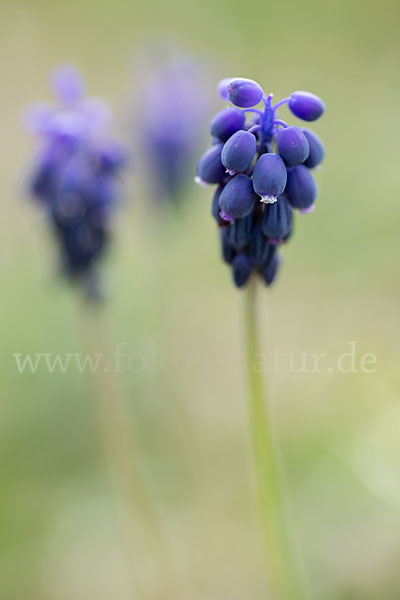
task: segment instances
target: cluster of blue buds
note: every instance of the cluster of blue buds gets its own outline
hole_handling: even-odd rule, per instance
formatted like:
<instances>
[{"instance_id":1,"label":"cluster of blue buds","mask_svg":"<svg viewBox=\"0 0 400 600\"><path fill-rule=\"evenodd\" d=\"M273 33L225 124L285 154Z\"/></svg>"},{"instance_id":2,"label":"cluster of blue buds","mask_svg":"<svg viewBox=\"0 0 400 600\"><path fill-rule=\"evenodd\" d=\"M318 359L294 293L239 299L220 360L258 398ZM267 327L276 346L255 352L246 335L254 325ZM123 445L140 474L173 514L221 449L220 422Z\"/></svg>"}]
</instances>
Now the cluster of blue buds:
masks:
<instances>
[{"instance_id":1,"label":"cluster of blue buds","mask_svg":"<svg viewBox=\"0 0 400 600\"><path fill-rule=\"evenodd\" d=\"M324 113L325 105L320 98L308 92L300 91L294 92L288 97L273 105L272 94L266 95L260 85L251 79L223 79L218 86L219 95L231 104L216 114L211 121L210 130L213 146L199 159L195 181L201 185L218 184L212 204L212 213L219 226L223 258L232 268L234 281L237 287L244 287L253 272L257 272L267 285L271 285L275 278L280 262L278 247L291 237L293 225L293 211L297 209L301 213L312 212L317 194L317 189L312 172L324 159L324 146L317 134L310 129L288 125L276 115L278 108L286 104L295 116L307 122L316 120ZM262 109L255 108L260 102L264 103Z\"/></svg>"},{"instance_id":2,"label":"cluster of blue buds","mask_svg":"<svg viewBox=\"0 0 400 600\"><path fill-rule=\"evenodd\" d=\"M83 282L89 294L96 296L99 292L95 282L94 268L108 245L111 227L111 218L119 193L117 175L127 159L120 145L109 139L105 132L111 116L109 107L101 100L85 98L83 84L79 73L74 67L65 65L59 68L53 73L53 88L59 105L34 105L28 112L27 124L39 140L39 148L29 182L30 194L43 204L60 249L63 273L69 277Z\"/></svg>"}]
</instances>

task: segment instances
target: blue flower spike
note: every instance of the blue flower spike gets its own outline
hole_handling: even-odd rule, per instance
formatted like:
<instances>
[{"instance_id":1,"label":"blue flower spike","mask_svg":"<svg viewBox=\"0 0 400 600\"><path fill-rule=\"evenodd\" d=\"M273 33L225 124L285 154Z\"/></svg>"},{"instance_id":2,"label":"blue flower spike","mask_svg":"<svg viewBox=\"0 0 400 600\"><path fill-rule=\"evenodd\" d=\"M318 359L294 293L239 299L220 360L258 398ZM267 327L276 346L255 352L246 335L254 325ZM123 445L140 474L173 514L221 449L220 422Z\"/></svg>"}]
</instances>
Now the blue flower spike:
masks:
<instances>
[{"instance_id":1,"label":"blue flower spike","mask_svg":"<svg viewBox=\"0 0 400 600\"><path fill-rule=\"evenodd\" d=\"M111 111L102 101L84 97L83 83L79 71L71 65L64 65L54 71L52 78L53 90L58 101L57 105L32 111L29 127L37 138L38 148L29 182L29 190L32 197L41 203L55 236L61 263L61 272L70 279L79 282L86 291L89 300L101 300L101 289L98 284L97 271L99 260L105 253L111 237L112 215L115 211L120 196L119 175L126 162L126 151L109 136L104 129Z\"/></svg>"},{"instance_id":2,"label":"blue flower spike","mask_svg":"<svg viewBox=\"0 0 400 600\"><path fill-rule=\"evenodd\" d=\"M233 280L237 288L244 288L251 277L258 276L268 287L274 283L281 262L279 249L291 238L295 212L303 214L313 211L318 190L311 169L316 170L324 158L325 150L322 141L315 132L307 128L290 125L278 117L278 109L286 104L295 116L306 121L317 120L325 110L325 105L320 98L307 92L295 92L275 104L272 103L272 94L266 95L258 83L250 79L230 78L221 81L218 88L219 95L227 102L226 108L217 113L211 121L210 130L213 145L201 158L197 167L197 183L218 184L212 203L212 214L220 230L222 254L225 262L232 267ZM262 109L257 106L262 101Z\"/></svg>"},{"instance_id":3,"label":"blue flower spike","mask_svg":"<svg viewBox=\"0 0 400 600\"><path fill-rule=\"evenodd\" d=\"M205 81L205 65L191 56L178 53L165 42L148 45L148 50L137 64L139 71L136 78L135 91L137 106L141 106L140 110L132 109L132 120L135 143L135 152L140 162L148 198L153 201L153 208L157 209L163 204L175 208L187 198L187 184L199 151L199 146L206 117L209 111L209 100L203 92ZM217 138L214 143L218 144L226 140ZM237 129L233 129L227 138Z\"/></svg>"}]
</instances>

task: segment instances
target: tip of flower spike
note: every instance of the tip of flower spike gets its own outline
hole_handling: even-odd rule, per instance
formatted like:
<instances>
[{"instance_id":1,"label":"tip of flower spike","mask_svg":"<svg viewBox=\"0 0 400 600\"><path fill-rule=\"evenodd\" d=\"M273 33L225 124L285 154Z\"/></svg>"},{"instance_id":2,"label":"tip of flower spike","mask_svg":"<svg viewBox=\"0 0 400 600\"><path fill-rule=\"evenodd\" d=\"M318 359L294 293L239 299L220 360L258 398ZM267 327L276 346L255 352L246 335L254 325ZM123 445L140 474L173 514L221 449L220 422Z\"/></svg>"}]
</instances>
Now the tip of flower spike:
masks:
<instances>
[{"instance_id":1,"label":"tip of flower spike","mask_svg":"<svg viewBox=\"0 0 400 600\"><path fill-rule=\"evenodd\" d=\"M313 204L307 208L299 209L299 213L302 214L307 214L312 213L315 209L315 205Z\"/></svg>"},{"instance_id":2,"label":"tip of flower spike","mask_svg":"<svg viewBox=\"0 0 400 600\"><path fill-rule=\"evenodd\" d=\"M235 221L235 219L228 215L222 210L221 210L219 214L222 219L230 223L234 223Z\"/></svg>"},{"instance_id":3,"label":"tip of flower spike","mask_svg":"<svg viewBox=\"0 0 400 600\"><path fill-rule=\"evenodd\" d=\"M194 179L194 182L204 188L208 187L208 183L206 182L198 176L197 175Z\"/></svg>"},{"instance_id":4,"label":"tip of flower spike","mask_svg":"<svg viewBox=\"0 0 400 600\"><path fill-rule=\"evenodd\" d=\"M53 72L52 77L52 84L53 90L60 102L66 105L70 105L82 100L84 93L84 85L79 70L72 64L59 65Z\"/></svg>"},{"instance_id":5,"label":"tip of flower spike","mask_svg":"<svg viewBox=\"0 0 400 600\"><path fill-rule=\"evenodd\" d=\"M262 197L260 199L262 203L269 204L273 204L277 202L278 198L274 196L268 195L264 196L260 196Z\"/></svg>"}]
</instances>

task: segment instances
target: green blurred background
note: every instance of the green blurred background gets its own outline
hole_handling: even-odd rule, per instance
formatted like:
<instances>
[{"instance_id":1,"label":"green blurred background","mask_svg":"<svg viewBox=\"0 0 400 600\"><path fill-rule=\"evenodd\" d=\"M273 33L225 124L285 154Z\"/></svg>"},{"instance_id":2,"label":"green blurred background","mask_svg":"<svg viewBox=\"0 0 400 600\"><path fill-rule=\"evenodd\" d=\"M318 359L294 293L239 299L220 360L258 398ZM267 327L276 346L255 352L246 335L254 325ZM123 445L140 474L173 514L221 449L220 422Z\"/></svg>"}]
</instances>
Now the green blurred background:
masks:
<instances>
[{"instance_id":1,"label":"green blurred background","mask_svg":"<svg viewBox=\"0 0 400 600\"><path fill-rule=\"evenodd\" d=\"M325 141L328 156L318 177L319 195L316 213L297 219L296 234L284 252L285 264L276 288L260 293L261 325L265 349L294 353L298 366L300 353L327 353L332 363L355 342L357 361L365 352L377 355L376 372L270 373L270 389L286 476L291 518L312 600L395 599L400 598L400 438L399 205L398 158L400 87L399 3L394 1L270 2L255 0L250 6L236 0L104 1L0 0L1 130L1 335L0 472L0 597L5 600L115 600L174 597L166 588L161 554L150 540L152 534L137 502L134 512L131 552L126 553L122 509L105 464L99 430L95 379L71 369L66 373L19 374L12 353L85 352L93 341L78 297L53 277L53 247L36 210L23 195L23 183L33 146L20 125L21 113L29 102L49 98L47 75L58 62L70 61L81 67L90 93L104 97L117 111L116 133L128 139L127 116L135 101L134 61L150 41L168 39L207 64L210 87L226 75L255 78L278 99L297 89L311 90L324 98L328 111L315 128ZM216 228L208 212L212 193L192 185L179 213L149 210L140 174L133 169L125 181L126 204L121 207L113 251L105 266L111 290L105 318L111 352L123 341L127 353L178 355L175 367L120 374L115 384L124 398L125 422L143 456L135 458L149 480L164 527L171 560L187 600L264 599L267 595L248 438L244 373L228 364L227 357L241 352L243 295L232 287L228 270L220 259ZM198 360L207 355L208 369L199 368Z\"/></svg>"}]
</instances>

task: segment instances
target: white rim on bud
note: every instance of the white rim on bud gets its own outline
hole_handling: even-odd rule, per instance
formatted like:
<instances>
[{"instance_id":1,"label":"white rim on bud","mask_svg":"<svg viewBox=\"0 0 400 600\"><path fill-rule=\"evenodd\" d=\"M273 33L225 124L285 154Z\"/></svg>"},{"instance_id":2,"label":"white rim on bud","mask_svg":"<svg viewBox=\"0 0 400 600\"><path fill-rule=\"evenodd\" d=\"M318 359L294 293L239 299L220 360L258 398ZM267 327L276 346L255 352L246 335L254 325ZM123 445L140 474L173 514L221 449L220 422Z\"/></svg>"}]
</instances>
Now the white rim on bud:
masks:
<instances>
[{"instance_id":1,"label":"white rim on bud","mask_svg":"<svg viewBox=\"0 0 400 600\"><path fill-rule=\"evenodd\" d=\"M209 184L203 180L198 176L197 175L194 179L194 182L199 185L205 188L207 188Z\"/></svg>"},{"instance_id":2,"label":"white rim on bud","mask_svg":"<svg viewBox=\"0 0 400 600\"><path fill-rule=\"evenodd\" d=\"M277 202L278 198L274 196L268 195L264 195L266 196L261 196L261 202L265 203L266 204L273 204Z\"/></svg>"}]
</instances>

